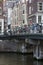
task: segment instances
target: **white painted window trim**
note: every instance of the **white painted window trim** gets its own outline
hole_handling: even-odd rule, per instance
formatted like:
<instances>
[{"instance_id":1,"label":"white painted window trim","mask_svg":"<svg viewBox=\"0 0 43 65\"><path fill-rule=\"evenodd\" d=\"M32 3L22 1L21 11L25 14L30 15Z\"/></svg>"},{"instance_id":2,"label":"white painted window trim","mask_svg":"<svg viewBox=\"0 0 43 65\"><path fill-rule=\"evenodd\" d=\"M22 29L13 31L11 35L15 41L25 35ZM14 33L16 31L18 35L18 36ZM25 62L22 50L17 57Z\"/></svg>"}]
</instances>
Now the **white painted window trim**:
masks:
<instances>
[{"instance_id":1,"label":"white painted window trim","mask_svg":"<svg viewBox=\"0 0 43 65\"><path fill-rule=\"evenodd\" d=\"M36 23L40 23L38 21L38 16L41 16L41 24L42 22L42 17L43 15L41 14L37 14L36 17Z\"/></svg>"},{"instance_id":2,"label":"white painted window trim","mask_svg":"<svg viewBox=\"0 0 43 65\"><path fill-rule=\"evenodd\" d=\"M29 8L29 14L31 14L31 5Z\"/></svg>"},{"instance_id":3,"label":"white painted window trim","mask_svg":"<svg viewBox=\"0 0 43 65\"><path fill-rule=\"evenodd\" d=\"M37 10L41 12L43 11L43 2L38 2L37 5ZM42 10L39 10L39 3L42 3Z\"/></svg>"},{"instance_id":4,"label":"white painted window trim","mask_svg":"<svg viewBox=\"0 0 43 65\"><path fill-rule=\"evenodd\" d=\"M1 28L1 32L0 35L5 33L3 33L4 31L4 19L0 19L1 25L0 24Z\"/></svg>"}]
</instances>

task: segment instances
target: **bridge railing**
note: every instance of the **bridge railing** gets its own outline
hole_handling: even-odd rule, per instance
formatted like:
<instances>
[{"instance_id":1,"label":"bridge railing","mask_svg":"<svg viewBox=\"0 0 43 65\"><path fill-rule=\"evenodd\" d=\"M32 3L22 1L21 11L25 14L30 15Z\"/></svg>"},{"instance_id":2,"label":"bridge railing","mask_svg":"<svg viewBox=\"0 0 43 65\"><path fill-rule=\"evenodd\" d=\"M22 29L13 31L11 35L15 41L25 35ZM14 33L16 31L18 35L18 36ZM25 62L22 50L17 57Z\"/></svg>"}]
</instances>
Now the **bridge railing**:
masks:
<instances>
[{"instance_id":1,"label":"bridge railing","mask_svg":"<svg viewBox=\"0 0 43 65\"><path fill-rule=\"evenodd\" d=\"M34 34L41 33L43 34L43 24L42 23L40 24L34 23L36 24L33 24L29 26L22 28L24 27L19 28L16 30L8 32L4 32L4 35L9 35L22 34L27 34L32 33L32 34L36 33Z\"/></svg>"},{"instance_id":2,"label":"bridge railing","mask_svg":"<svg viewBox=\"0 0 43 65\"><path fill-rule=\"evenodd\" d=\"M29 26L27 27L21 27L16 29L16 27L14 31L12 31L12 34L28 34L30 29L29 30Z\"/></svg>"},{"instance_id":3,"label":"bridge railing","mask_svg":"<svg viewBox=\"0 0 43 65\"><path fill-rule=\"evenodd\" d=\"M43 24L41 23L39 24L35 23L37 24L32 24L30 27L30 33L37 33L35 34L39 33L43 33Z\"/></svg>"},{"instance_id":4,"label":"bridge railing","mask_svg":"<svg viewBox=\"0 0 43 65\"><path fill-rule=\"evenodd\" d=\"M35 32L35 34L39 33L43 33L43 23L38 24L40 23L36 23L34 24L33 24L29 26L23 28L23 27L18 28L13 31L10 31L10 33L8 31L8 35L11 34L13 35L16 34L27 34L31 33L34 34Z\"/></svg>"}]
</instances>

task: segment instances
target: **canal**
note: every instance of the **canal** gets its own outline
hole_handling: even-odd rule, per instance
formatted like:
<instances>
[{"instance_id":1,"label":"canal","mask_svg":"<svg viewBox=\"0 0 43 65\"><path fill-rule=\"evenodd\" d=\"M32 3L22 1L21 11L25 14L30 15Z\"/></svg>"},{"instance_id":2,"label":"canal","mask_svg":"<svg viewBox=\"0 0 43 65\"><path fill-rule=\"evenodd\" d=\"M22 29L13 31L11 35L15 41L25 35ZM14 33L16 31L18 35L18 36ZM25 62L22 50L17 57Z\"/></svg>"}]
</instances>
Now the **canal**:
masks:
<instances>
[{"instance_id":1,"label":"canal","mask_svg":"<svg viewBox=\"0 0 43 65\"><path fill-rule=\"evenodd\" d=\"M9 53L0 53L0 65L43 65L43 61L38 61L34 59L33 59L32 55L28 54L28 55L21 54Z\"/></svg>"}]
</instances>

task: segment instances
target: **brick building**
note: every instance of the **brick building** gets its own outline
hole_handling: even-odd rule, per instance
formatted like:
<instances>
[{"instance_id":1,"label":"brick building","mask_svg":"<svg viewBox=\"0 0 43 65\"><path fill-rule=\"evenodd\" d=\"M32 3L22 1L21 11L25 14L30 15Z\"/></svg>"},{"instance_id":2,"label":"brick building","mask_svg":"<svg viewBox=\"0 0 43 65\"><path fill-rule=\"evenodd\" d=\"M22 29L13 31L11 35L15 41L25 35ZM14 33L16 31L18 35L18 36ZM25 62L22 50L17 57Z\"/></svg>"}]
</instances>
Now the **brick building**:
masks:
<instances>
[{"instance_id":1,"label":"brick building","mask_svg":"<svg viewBox=\"0 0 43 65\"><path fill-rule=\"evenodd\" d=\"M25 27L23 26L28 25L27 22L27 15L26 4L26 0L22 1L23 0L16 2L14 6L13 11L11 15L12 20L11 21L11 30L14 30L15 27Z\"/></svg>"},{"instance_id":2,"label":"brick building","mask_svg":"<svg viewBox=\"0 0 43 65\"><path fill-rule=\"evenodd\" d=\"M36 23L40 23L38 24L43 23L43 0L28 0L28 24Z\"/></svg>"}]
</instances>

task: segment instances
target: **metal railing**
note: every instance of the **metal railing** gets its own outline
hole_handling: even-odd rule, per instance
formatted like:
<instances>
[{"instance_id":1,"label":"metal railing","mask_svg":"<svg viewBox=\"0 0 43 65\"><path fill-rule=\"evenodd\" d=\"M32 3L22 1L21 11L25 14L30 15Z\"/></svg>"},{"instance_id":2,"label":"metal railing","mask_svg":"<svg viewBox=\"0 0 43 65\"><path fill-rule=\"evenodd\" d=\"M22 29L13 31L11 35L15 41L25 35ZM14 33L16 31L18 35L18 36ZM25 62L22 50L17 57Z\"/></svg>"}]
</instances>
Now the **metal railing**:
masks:
<instances>
[{"instance_id":1,"label":"metal railing","mask_svg":"<svg viewBox=\"0 0 43 65\"><path fill-rule=\"evenodd\" d=\"M43 35L43 23L37 24L39 23L34 23L36 24L33 24L27 27L27 29L23 28L15 30L16 31L4 32L4 35L9 35L22 34L29 34L30 33L35 34L42 33Z\"/></svg>"},{"instance_id":2,"label":"metal railing","mask_svg":"<svg viewBox=\"0 0 43 65\"><path fill-rule=\"evenodd\" d=\"M35 34L39 33L43 33L43 23L38 24L36 23L37 24L32 24L30 27L30 33L37 33Z\"/></svg>"}]
</instances>

